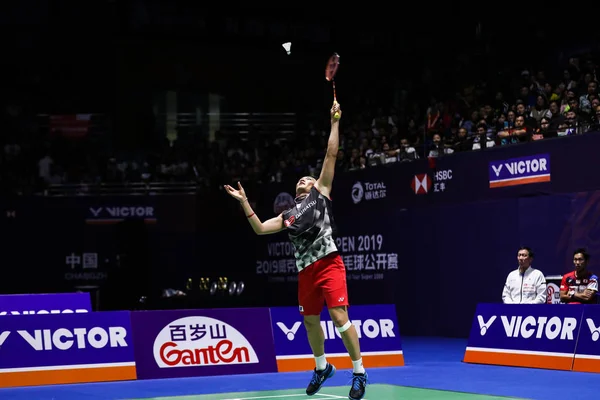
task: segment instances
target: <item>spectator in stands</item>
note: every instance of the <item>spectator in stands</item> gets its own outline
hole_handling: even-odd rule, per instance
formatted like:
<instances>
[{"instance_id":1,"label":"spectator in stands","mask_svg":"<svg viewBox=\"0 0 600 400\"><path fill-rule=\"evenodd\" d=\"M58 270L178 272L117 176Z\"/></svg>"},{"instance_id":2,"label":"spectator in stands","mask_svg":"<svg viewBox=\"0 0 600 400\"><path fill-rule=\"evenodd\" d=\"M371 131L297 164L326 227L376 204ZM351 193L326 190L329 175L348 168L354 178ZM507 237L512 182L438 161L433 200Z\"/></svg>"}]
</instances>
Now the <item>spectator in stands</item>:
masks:
<instances>
[{"instance_id":1,"label":"spectator in stands","mask_svg":"<svg viewBox=\"0 0 600 400\"><path fill-rule=\"evenodd\" d=\"M525 123L525 119L524 115L517 115L515 119L515 124L514 129L508 129L498 132L497 136L501 139L501 145L514 144L529 141L531 136L531 131L529 127Z\"/></svg>"},{"instance_id":2,"label":"spectator in stands","mask_svg":"<svg viewBox=\"0 0 600 400\"><path fill-rule=\"evenodd\" d=\"M438 133L434 133L432 138L432 142L428 156L429 157L440 157L443 155L451 154L455 151L451 148L446 146L440 134Z\"/></svg>"},{"instance_id":3,"label":"spectator in stands","mask_svg":"<svg viewBox=\"0 0 600 400\"><path fill-rule=\"evenodd\" d=\"M591 96L595 97L597 95L598 83L592 79L592 77L589 73L584 76L590 81L587 84L587 93L579 97L579 101L580 107L582 112L588 114L592 114L592 107L591 103L592 99L589 97Z\"/></svg>"},{"instance_id":4,"label":"spectator in stands","mask_svg":"<svg viewBox=\"0 0 600 400\"><path fill-rule=\"evenodd\" d=\"M577 248L573 254L573 261L575 269L571 272L564 275L561 282L560 293L560 299L562 303L573 304L594 304L597 302L598 282L598 278L595 274L588 270L588 264L591 257L585 248Z\"/></svg>"},{"instance_id":5,"label":"spectator in stands","mask_svg":"<svg viewBox=\"0 0 600 400\"><path fill-rule=\"evenodd\" d=\"M453 150L456 152L466 151L471 149L472 145L469 139L467 130L462 126L458 131L457 137L453 139L452 146Z\"/></svg>"},{"instance_id":6,"label":"spectator in stands","mask_svg":"<svg viewBox=\"0 0 600 400\"><path fill-rule=\"evenodd\" d=\"M524 120L525 126L532 127L536 127L537 123L536 119L530 116L532 114L528 111L531 107L526 107L524 103L520 101L517 101L516 108L516 117L522 116ZM516 119L515 117L515 121L516 123Z\"/></svg>"},{"instance_id":7,"label":"spectator in stands","mask_svg":"<svg viewBox=\"0 0 600 400\"><path fill-rule=\"evenodd\" d=\"M534 130L532 136L532 140L540 140L545 138L556 137L557 135L556 130L550 130L550 119L547 117L543 117L540 122L540 127Z\"/></svg>"},{"instance_id":8,"label":"spectator in stands","mask_svg":"<svg viewBox=\"0 0 600 400\"><path fill-rule=\"evenodd\" d=\"M398 157L401 162L413 161L419 158L419 157L414 147L410 145L408 138L402 138L400 141L400 148L395 150L397 153Z\"/></svg>"},{"instance_id":9,"label":"spectator in stands","mask_svg":"<svg viewBox=\"0 0 600 400\"><path fill-rule=\"evenodd\" d=\"M502 300L504 304L545 304L547 296L546 291L546 281L543 273L531 266L534 258L534 252L528 247L521 247L517 255L518 265L517 269L509 273L505 283L502 295Z\"/></svg>"},{"instance_id":10,"label":"spectator in stands","mask_svg":"<svg viewBox=\"0 0 600 400\"><path fill-rule=\"evenodd\" d=\"M484 148L490 148L495 146L495 142L488 134L488 129L485 123L481 122L477 127L477 134L472 139L472 150L481 150L481 143L486 140L486 144Z\"/></svg>"},{"instance_id":11,"label":"spectator in stands","mask_svg":"<svg viewBox=\"0 0 600 400\"><path fill-rule=\"evenodd\" d=\"M547 104L545 96L541 94L537 96L536 105L531 109L530 117L535 120L538 125L542 118L547 117L549 118L552 115ZM531 126L537 126L535 123Z\"/></svg>"},{"instance_id":12,"label":"spectator in stands","mask_svg":"<svg viewBox=\"0 0 600 400\"><path fill-rule=\"evenodd\" d=\"M578 115L575 109L570 109L565 113L565 117L562 124L558 128L557 136L566 136L571 135L580 134L584 132L584 127L586 124L585 120Z\"/></svg>"}]
</instances>

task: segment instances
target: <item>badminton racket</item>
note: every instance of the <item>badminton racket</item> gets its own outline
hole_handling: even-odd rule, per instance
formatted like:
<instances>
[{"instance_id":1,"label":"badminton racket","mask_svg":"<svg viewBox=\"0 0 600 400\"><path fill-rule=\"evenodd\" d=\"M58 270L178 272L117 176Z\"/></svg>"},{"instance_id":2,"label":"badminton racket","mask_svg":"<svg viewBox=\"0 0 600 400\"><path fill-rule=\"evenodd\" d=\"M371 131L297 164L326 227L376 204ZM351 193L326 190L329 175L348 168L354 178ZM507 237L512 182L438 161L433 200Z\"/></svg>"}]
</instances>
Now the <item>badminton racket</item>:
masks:
<instances>
[{"instance_id":1,"label":"badminton racket","mask_svg":"<svg viewBox=\"0 0 600 400\"><path fill-rule=\"evenodd\" d=\"M333 54L329 59L326 66L325 73L326 80L332 82L333 94L334 104L337 104L336 88L335 83L335 76L337 72L339 65L339 56L337 53L333 53ZM338 119L340 116L339 112L334 113L334 118Z\"/></svg>"}]
</instances>

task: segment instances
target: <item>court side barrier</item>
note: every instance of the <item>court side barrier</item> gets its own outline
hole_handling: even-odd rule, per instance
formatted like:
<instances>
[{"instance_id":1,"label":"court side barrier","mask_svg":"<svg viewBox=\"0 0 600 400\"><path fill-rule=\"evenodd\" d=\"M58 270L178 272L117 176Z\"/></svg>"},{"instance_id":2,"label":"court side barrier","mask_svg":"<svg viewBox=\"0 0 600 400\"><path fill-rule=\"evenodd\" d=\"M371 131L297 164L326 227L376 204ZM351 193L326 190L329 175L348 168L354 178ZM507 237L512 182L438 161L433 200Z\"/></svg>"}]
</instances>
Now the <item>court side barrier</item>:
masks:
<instances>
[{"instance_id":1,"label":"court side barrier","mask_svg":"<svg viewBox=\"0 0 600 400\"><path fill-rule=\"evenodd\" d=\"M592 372L600 372L600 305L558 305L552 304L530 305L478 304L463 361L468 363L472 363Z\"/></svg>"},{"instance_id":2,"label":"court side barrier","mask_svg":"<svg viewBox=\"0 0 600 400\"><path fill-rule=\"evenodd\" d=\"M136 379L136 371L131 331L130 312L120 311L116 312L100 312L24 315L11 315L0 318L0 387L9 387L128 380Z\"/></svg>"},{"instance_id":3,"label":"court side barrier","mask_svg":"<svg viewBox=\"0 0 600 400\"><path fill-rule=\"evenodd\" d=\"M257 373L277 372L269 308L244 308L242 309L213 309L150 311L131 312L138 379L147 379Z\"/></svg>"},{"instance_id":4,"label":"court side barrier","mask_svg":"<svg viewBox=\"0 0 600 400\"><path fill-rule=\"evenodd\" d=\"M404 360L399 328L396 315L395 304L383 305L355 306L349 307L349 314L359 336L362 356L365 367L381 367L404 366ZM307 339L306 331L303 326L303 318L298 311L298 307L279 307L270 308L278 372L303 371L309 371L315 369L315 361ZM325 335L325 351L328 361L332 363L339 369L352 369L352 364L338 331L331 320L328 310L324 309L321 315L321 326Z\"/></svg>"},{"instance_id":5,"label":"court side barrier","mask_svg":"<svg viewBox=\"0 0 600 400\"><path fill-rule=\"evenodd\" d=\"M92 307L90 294L86 292L84 293L60 293L38 294L22 294L0 295L0 316L15 315L52 314L73 313L81 313L92 312Z\"/></svg>"},{"instance_id":6,"label":"court side barrier","mask_svg":"<svg viewBox=\"0 0 600 400\"><path fill-rule=\"evenodd\" d=\"M576 352L572 371L600 373L600 305L585 305L583 308L583 316L581 322L581 327L579 336L577 341Z\"/></svg>"},{"instance_id":7,"label":"court side barrier","mask_svg":"<svg viewBox=\"0 0 600 400\"><path fill-rule=\"evenodd\" d=\"M0 387L9 387L128 380L295 371L308 371L314 369L314 359L307 340L301 316L296 307L276 308L202 309L151 311L133 311L12 315L0 319ZM404 362L399 330L394 305L351 306L350 315L360 337L363 360L368 367L403 366ZM322 327L326 338L325 347L329 361L335 362L336 367L343 369L353 367L339 335L325 308L322 315Z\"/></svg>"}]
</instances>

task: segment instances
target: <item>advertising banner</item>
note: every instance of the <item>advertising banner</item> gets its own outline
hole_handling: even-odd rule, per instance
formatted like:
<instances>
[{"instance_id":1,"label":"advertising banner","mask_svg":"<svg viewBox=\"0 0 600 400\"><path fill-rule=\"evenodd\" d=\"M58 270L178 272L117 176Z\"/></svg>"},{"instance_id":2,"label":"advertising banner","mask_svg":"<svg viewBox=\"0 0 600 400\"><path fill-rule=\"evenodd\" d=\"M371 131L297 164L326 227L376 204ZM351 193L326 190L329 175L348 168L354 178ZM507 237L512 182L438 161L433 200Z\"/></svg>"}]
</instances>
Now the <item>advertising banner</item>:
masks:
<instances>
[{"instance_id":1,"label":"advertising banner","mask_svg":"<svg viewBox=\"0 0 600 400\"><path fill-rule=\"evenodd\" d=\"M463 362L472 363L528 367L568 370L572 369L576 346L581 326L583 306L577 305L562 306L550 304L530 305L484 304L477 306Z\"/></svg>"},{"instance_id":2,"label":"advertising banner","mask_svg":"<svg viewBox=\"0 0 600 400\"><path fill-rule=\"evenodd\" d=\"M360 341L362 357L365 365L369 367L380 367L403 366L404 361L399 328L394 305L375 305L371 306L352 306L348 308L350 319L356 328ZM303 325L303 319L297 307L280 307L271 309L271 313L278 372L314 370L315 366L314 356L308 342L306 331ZM325 351L328 361L340 369L352 368L352 363L340 335L330 317L328 310L324 309L321 315L321 324L325 337Z\"/></svg>"},{"instance_id":3,"label":"advertising banner","mask_svg":"<svg viewBox=\"0 0 600 400\"><path fill-rule=\"evenodd\" d=\"M145 379L276 372L275 352L272 339L269 309L246 308L241 309L183 310L132 312L132 321L138 379Z\"/></svg>"},{"instance_id":4,"label":"advertising banner","mask_svg":"<svg viewBox=\"0 0 600 400\"><path fill-rule=\"evenodd\" d=\"M546 182L551 182L550 159L550 154L538 154L536 155L500 160L489 161L489 184L490 188L513 186L535 183Z\"/></svg>"},{"instance_id":5,"label":"advertising banner","mask_svg":"<svg viewBox=\"0 0 600 400\"><path fill-rule=\"evenodd\" d=\"M600 373L600 305L585 305L583 314L582 325L577 343L575 358L573 365L573 371L590 372Z\"/></svg>"},{"instance_id":6,"label":"advertising banner","mask_svg":"<svg viewBox=\"0 0 600 400\"><path fill-rule=\"evenodd\" d=\"M92 312L91 300L89 293L52 293L48 294L26 294L0 295L0 316L13 315L55 314L67 314Z\"/></svg>"},{"instance_id":7,"label":"advertising banner","mask_svg":"<svg viewBox=\"0 0 600 400\"><path fill-rule=\"evenodd\" d=\"M129 312L100 312L77 314L65 314L25 316L21 315L2 318L0 324L0 387L30 386L39 385L130 380L136 379L136 372Z\"/></svg>"}]
</instances>

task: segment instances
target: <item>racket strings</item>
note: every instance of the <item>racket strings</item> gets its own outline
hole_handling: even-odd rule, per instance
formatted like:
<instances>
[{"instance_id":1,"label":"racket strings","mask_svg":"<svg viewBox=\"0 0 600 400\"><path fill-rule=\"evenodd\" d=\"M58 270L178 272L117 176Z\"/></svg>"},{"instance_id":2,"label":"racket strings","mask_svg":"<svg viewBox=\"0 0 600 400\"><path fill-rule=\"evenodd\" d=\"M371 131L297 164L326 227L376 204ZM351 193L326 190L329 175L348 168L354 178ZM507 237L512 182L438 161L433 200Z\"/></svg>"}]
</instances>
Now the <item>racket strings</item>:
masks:
<instances>
[{"instance_id":1,"label":"racket strings","mask_svg":"<svg viewBox=\"0 0 600 400\"><path fill-rule=\"evenodd\" d=\"M327 63L325 71L326 80L332 82L333 92L333 98L335 103L337 103L337 99L335 81L334 79L338 69L339 65L339 55L335 52L330 58Z\"/></svg>"}]
</instances>

